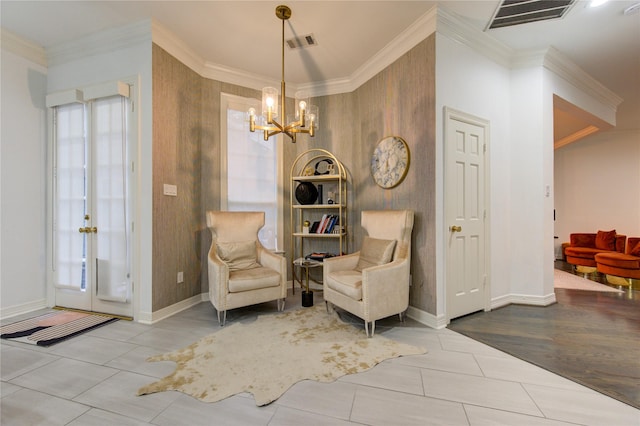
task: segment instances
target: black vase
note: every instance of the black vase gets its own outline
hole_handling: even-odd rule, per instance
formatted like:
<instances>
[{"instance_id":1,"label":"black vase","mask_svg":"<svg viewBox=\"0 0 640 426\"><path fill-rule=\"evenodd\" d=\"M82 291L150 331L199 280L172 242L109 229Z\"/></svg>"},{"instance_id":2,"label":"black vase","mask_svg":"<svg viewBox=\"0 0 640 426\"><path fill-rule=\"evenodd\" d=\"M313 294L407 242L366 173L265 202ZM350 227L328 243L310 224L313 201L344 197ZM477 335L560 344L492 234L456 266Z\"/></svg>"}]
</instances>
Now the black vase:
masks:
<instances>
[{"instance_id":1,"label":"black vase","mask_svg":"<svg viewBox=\"0 0 640 426\"><path fill-rule=\"evenodd\" d=\"M313 306L313 292L311 291L302 291L302 306L305 307L309 307Z\"/></svg>"},{"instance_id":2,"label":"black vase","mask_svg":"<svg viewBox=\"0 0 640 426\"><path fill-rule=\"evenodd\" d=\"M300 182L296 188L295 193L296 198L299 203L305 205L314 204L318 196L318 191L315 185L309 182Z\"/></svg>"}]
</instances>

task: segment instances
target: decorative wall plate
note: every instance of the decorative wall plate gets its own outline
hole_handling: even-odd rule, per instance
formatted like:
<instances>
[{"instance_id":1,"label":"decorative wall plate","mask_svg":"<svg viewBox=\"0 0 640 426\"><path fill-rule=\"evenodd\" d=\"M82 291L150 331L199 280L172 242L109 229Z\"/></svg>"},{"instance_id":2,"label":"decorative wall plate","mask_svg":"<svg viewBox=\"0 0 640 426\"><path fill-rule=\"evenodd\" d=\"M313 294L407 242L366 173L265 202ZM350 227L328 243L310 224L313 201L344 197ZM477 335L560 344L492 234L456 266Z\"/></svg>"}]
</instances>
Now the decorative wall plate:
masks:
<instances>
[{"instance_id":1,"label":"decorative wall plate","mask_svg":"<svg viewBox=\"0 0 640 426\"><path fill-rule=\"evenodd\" d=\"M382 139L378 144L373 153L371 161L371 173L376 184L385 189L393 188L402 182L407 173L410 162L410 154L408 146L404 140L397 136L390 136Z\"/></svg>"},{"instance_id":2,"label":"decorative wall plate","mask_svg":"<svg viewBox=\"0 0 640 426\"><path fill-rule=\"evenodd\" d=\"M322 175L329 174L332 172L333 168L333 161L330 159L323 159L316 162L315 167L315 175Z\"/></svg>"}]
</instances>

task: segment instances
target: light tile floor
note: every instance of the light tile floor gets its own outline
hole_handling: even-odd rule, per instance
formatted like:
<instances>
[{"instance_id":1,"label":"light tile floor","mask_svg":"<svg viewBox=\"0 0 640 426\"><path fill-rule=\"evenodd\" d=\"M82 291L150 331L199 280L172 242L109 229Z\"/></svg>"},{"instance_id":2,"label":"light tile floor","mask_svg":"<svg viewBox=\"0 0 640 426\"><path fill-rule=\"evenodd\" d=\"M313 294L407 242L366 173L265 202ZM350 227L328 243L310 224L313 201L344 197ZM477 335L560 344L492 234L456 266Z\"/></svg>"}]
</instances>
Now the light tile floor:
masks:
<instances>
[{"instance_id":1,"label":"light tile floor","mask_svg":"<svg viewBox=\"0 0 640 426\"><path fill-rule=\"evenodd\" d=\"M125 321L116 322L48 348L44 348L3 340L0 344L1 354L0 422L3 426L18 425L270 425L497 425L557 425L640 426L640 411L632 407L449 330L433 330L410 320L402 325L395 316L376 325L376 333L404 342L425 347L429 353L385 361L367 372L344 377L328 385L306 380L296 384L274 403L264 407L256 407L251 394L241 394L216 403L204 403L178 392L166 392L137 397L137 388L173 372L173 362L144 362L147 357L186 346L203 336L219 330L214 309L207 301L151 326ZM259 314L275 314L275 302L228 312L228 321L252 322ZM287 310L300 309L298 293L287 299ZM342 312L344 319L361 328L361 321ZM321 294L317 294L315 303L322 303ZM13 318L2 323L13 322L21 318Z\"/></svg>"}]
</instances>

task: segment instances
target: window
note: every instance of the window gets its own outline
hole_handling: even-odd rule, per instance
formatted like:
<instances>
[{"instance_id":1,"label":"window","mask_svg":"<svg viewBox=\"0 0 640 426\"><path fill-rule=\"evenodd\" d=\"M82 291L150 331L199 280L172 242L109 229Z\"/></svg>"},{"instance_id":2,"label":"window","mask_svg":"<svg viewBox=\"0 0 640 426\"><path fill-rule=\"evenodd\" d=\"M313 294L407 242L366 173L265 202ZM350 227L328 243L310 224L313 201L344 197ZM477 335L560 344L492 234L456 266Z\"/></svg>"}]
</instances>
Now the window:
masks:
<instances>
[{"instance_id":1,"label":"window","mask_svg":"<svg viewBox=\"0 0 640 426\"><path fill-rule=\"evenodd\" d=\"M280 171L282 162L282 151L281 142L275 138L265 141L261 132L250 133L246 113L250 106L256 106L257 100L222 94L221 99L222 146L221 153L221 210L238 211L265 211L265 225L259 233L259 239L265 247L276 251L283 246L282 239L282 204L281 199L282 175Z\"/></svg>"}]
</instances>

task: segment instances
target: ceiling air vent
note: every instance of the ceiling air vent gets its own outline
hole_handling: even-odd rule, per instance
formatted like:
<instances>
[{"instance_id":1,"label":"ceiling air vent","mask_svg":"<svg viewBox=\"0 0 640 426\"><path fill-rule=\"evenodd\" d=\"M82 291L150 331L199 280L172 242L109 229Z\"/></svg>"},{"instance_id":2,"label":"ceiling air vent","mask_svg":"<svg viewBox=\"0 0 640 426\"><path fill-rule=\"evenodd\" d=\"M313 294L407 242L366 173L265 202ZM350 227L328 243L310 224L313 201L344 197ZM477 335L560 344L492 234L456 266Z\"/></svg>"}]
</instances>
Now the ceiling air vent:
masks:
<instances>
[{"instance_id":1,"label":"ceiling air vent","mask_svg":"<svg viewBox=\"0 0 640 426\"><path fill-rule=\"evenodd\" d=\"M497 9L487 29L492 29L528 23L532 22L563 18L576 0L503 0Z\"/></svg>"},{"instance_id":2,"label":"ceiling air vent","mask_svg":"<svg viewBox=\"0 0 640 426\"><path fill-rule=\"evenodd\" d=\"M313 34L301 36L286 40L286 42L290 49L294 49L305 48L317 45L317 42Z\"/></svg>"}]
</instances>

